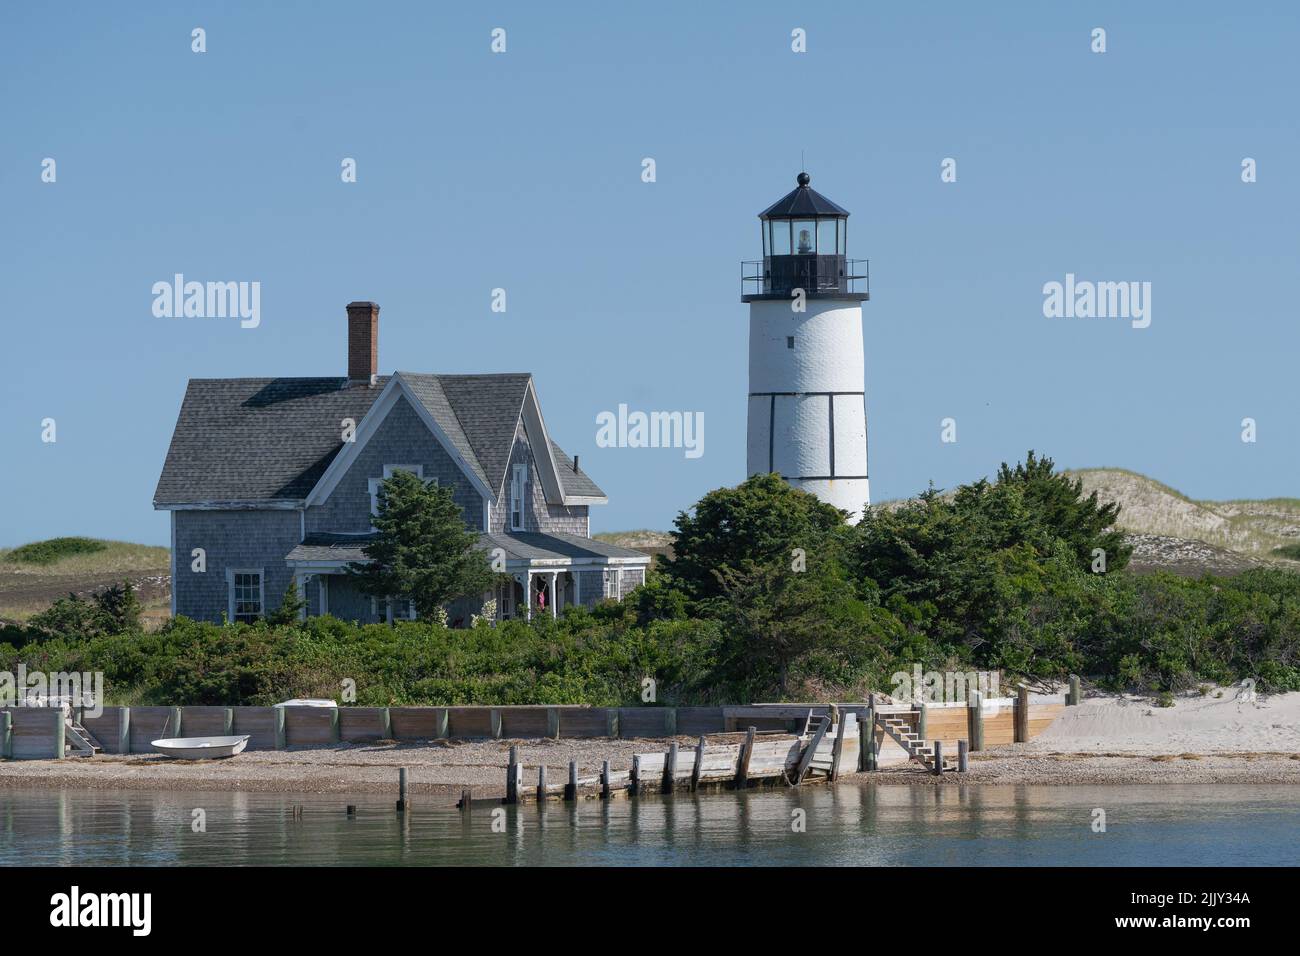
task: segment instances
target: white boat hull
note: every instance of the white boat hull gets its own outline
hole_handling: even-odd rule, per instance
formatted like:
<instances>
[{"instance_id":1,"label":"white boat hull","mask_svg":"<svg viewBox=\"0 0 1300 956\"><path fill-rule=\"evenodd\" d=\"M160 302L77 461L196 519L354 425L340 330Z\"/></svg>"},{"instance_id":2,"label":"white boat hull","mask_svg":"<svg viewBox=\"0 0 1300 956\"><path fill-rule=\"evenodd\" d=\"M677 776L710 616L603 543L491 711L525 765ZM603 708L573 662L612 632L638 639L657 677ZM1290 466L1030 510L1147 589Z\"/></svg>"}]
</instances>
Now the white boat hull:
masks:
<instances>
[{"instance_id":1,"label":"white boat hull","mask_svg":"<svg viewBox=\"0 0 1300 956\"><path fill-rule=\"evenodd\" d=\"M152 741L151 745L155 751L170 757L182 759L216 759L230 757L241 753L247 745L250 736L228 736L181 738L165 738Z\"/></svg>"}]
</instances>

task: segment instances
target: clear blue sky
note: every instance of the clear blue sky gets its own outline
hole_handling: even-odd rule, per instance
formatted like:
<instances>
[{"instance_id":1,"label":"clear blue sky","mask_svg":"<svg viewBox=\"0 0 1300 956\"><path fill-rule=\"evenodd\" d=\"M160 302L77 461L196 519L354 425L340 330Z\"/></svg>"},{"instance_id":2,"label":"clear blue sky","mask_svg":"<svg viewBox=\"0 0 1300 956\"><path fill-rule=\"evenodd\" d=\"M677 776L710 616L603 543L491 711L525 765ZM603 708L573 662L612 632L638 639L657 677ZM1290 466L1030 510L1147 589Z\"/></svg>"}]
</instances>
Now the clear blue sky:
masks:
<instances>
[{"instance_id":1,"label":"clear blue sky","mask_svg":"<svg viewBox=\"0 0 1300 956\"><path fill-rule=\"evenodd\" d=\"M1295 120L1297 13L1293 3L543 4L94 2L0 7L0 222L5 322L0 350L0 545L69 533L166 543L167 521L150 503L187 377L343 375L346 302L366 298L381 303L380 369L442 372L533 371L552 434L607 490L612 504L594 509L593 530L666 526L706 490L744 479L748 309L739 300L739 261L760 255L756 213L790 189L804 149L814 186L852 212L849 255L871 260L872 299L865 307L870 475L876 500L973 479L1035 447L1067 466L1128 466L1201 498L1300 495L1300 426L1296 413L1299 134ZM179 271L191 279L261 281L262 325L249 331L228 320L154 318L150 287ZM1042 285L1065 277L1152 282L1152 324L1043 318ZM706 454L690 461L679 450L597 449L595 416L618 407L704 412ZM958 420L958 443L940 443L942 418ZM507 29L507 53L490 53L490 30ZM508 312L490 312L491 288L507 289ZM357 159L358 183L340 182L342 158ZM1242 158L1258 160L1258 183L1241 183ZM944 157L958 160L958 182L939 182ZM58 443L42 444L40 421L56 418ZM208 53L191 53L192 28L206 28ZM1239 440L1245 416L1258 420L1258 443ZM1090 52L1092 28L1107 29L1107 53ZM57 184L40 182L43 158L57 159ZM793 28L807 30L808 53L790 51ZM658 182L641 182L642 158L656 159Z\"/></svg>"}]
</instances>

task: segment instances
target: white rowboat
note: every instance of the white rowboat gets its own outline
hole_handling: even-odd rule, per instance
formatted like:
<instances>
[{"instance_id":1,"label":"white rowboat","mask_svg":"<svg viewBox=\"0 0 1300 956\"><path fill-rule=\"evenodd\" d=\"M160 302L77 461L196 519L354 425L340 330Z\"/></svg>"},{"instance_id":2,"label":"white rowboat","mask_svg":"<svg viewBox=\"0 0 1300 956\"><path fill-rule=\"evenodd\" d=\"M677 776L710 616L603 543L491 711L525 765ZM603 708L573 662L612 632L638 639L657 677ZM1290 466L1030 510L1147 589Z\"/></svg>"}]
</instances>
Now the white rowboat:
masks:
<instances>
[{"instance_id":1,"label":"white rowboat","mask_svg":"<svg viewBox=\"0 0 1300 956\"><path fill-rule=\"evenodd\" d=\"M214 759L231 757L242 752L250 739L248 735L226 736L179 738L165 738L152 741L151 746L158 752L170 757L185 759Z\"/></svg>"}]
</instances>

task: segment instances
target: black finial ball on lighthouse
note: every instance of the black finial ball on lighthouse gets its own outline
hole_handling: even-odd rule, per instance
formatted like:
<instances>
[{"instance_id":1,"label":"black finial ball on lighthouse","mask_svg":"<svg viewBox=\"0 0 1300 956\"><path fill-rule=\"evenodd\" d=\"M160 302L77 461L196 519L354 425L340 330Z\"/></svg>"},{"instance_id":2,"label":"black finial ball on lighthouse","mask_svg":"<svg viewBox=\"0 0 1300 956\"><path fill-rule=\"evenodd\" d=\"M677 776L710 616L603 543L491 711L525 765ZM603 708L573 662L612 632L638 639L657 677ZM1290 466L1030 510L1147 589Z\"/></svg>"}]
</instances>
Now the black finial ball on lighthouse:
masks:
<instances>
[{"instance_id":1,"label":"black finial ball on lighthouse","mask_svg":"<svg viewBox=\"0 0 1300 956\"><path fill-rule=\"evenodd\" d=\"M800 172L797 177L797 182L799 186L806 187L809 185L811 180L810 175L805 172Z\"/></svg>"}]
</instances>

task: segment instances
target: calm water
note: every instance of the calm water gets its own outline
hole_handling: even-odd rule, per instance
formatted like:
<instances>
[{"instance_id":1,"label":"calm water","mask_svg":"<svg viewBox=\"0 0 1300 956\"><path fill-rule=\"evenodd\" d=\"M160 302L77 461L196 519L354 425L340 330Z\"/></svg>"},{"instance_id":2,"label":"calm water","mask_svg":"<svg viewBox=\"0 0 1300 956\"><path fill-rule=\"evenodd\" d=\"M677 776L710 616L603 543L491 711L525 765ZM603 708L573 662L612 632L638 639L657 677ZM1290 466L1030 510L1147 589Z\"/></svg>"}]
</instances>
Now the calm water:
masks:
<instances>
[{"instance_id":1,"label":"calm water","mask_svg":"<svg viewBox=\"0 0 1300 956\"><path fill-rule=\"evenodd\" d=\"M0 865L342 864L629 865L944 865L1294 865L1300 857L1300 789L1294 786L928 787L847 785L789 791L666 797L505 808L505 832L493 832L491 809L475 809L468 820L447 803L421 802L400 818L390 797L124 791L0 791ZM1106 809L1107 833L1091 830L1093 808ZM206 833L191 832L192 810L206 811ZM806 832L793 832L794 810L805 810ZM358 805L356 818L345 817L346 803ZM296 804L305 809L297 821L289 810Z\"/></svg>"}]
</instances>

